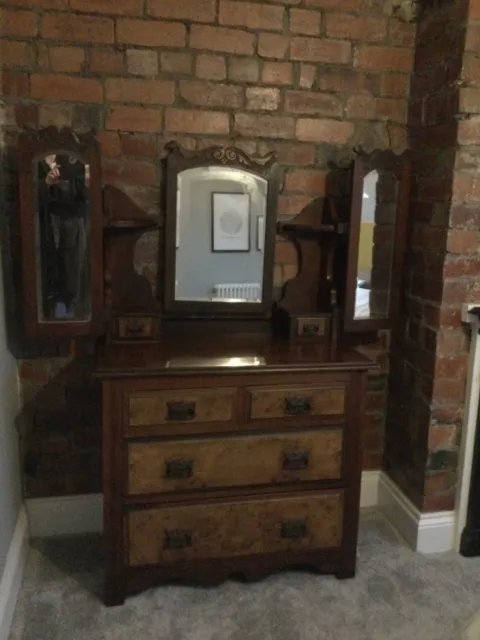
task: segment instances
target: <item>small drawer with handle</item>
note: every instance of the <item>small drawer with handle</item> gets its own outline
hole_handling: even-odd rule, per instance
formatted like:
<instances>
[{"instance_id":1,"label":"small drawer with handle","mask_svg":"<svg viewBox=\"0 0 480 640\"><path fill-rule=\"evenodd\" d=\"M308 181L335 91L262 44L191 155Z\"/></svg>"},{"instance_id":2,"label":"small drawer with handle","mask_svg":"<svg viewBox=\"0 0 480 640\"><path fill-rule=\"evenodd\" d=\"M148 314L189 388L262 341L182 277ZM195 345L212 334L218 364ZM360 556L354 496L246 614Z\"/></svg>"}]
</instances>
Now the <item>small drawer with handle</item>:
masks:
<instances>
[{"instance_id":1,"label":"small drawer with handle","mask_svg":"<svg viewBox=\"0 0 480 640\"><path fill-rule=\"evenodd\" d=\"M340 383L336 385L301 386L285 388L271 387L248 388L247 417L247 422L274 420L276 424L290 423L296 420L303 423L315 418L342 418L345 413L346 386Z\"/></svg>"},{"instance_id":2,"label":"small drawer with handle","mask_svg":"<svg viewBox=\"0 0 480 640\"><path fill-rule=\"evenodd\" d=\"M339 490L297 495L293 497L275 497L183 506L169 506L136 510L127 514L128 554L128 565L135 567L207 559L238 557L265 553L303 551L340 547L343 539L343 492Z\"/></svg>"},{"instance_id":3,"label":"small drawer with handle","mask_svg":"<svg viewBox=\"0 0 480 640\"><path fill-rule=\"evenodd\" d=\"M143 427L149 428L192 423L208 423L229 422L233 420L235 415L237 392L235 388L211 388L207 389L186 389L133 392L129 392L127 396L127 423L130 430Z\"/></svg>"},{"instance_id":4,"label":"small drawer with handle","mask_svg":"<svg viewBox=\"0 0 480 640\"><path fill-rule=\"evenodd\" d=\"M180 441L133 442L128 444L128 494L134 495L246 486L268 485L302 481L338 480L342 478L343 456L343 427L264 435L249 435L227 438L187 439Z\"/></svg>"},{"instance_id":5,"label":"small drawer with handle","mask_svg":"<svg viewBox=\"0 0 480 640\"><path fill-rule=\"evenodd\" d=\"M117 335L119 339L127 341L142 340L151 340L155 338L157 321L152 317L141 317L134 316L130 317L122 317L117 319Z\"/></svg>"}]
</instances>

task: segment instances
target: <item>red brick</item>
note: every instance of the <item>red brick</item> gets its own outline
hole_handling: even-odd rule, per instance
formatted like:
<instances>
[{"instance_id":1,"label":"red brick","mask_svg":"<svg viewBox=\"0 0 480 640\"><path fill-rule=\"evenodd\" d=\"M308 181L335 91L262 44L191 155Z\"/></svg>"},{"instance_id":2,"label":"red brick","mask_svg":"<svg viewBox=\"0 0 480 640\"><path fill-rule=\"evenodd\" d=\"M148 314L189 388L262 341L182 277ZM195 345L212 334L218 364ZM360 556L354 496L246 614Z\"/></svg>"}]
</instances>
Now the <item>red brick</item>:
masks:
<instances>
[{"instance_id":1,"label":"red brick","mask_svg":"<svg viewBox=\"0 0 480 640\"><path fill-rule=\"evenodd\" d=\"M470 174L455 172L452 187L452 197L455 202L459 202L480 201L480 180L478 179L476 174Z\"/></svg>"},{"instance_id":2,"label":"red brick","mask_svg":"<svg viewBox=\"0 0 480 640\"><path fill-rule=\"evenodd\" d=\"M106 128L115 130L136 132L155 133L162 131L162 112L159 108L131 107L118 106L110 108L106 121Z\"/></svg>"},{"instance_id":3,"label":"red brick","mask_svg":"<svg viewBox=\"0 0 480 640\"><path fill-rule=\"evenodd\" d=\"M389 44L396 46L413 47L415 43L416 25L412 23L407 23L397 19L389 19L388 40Z\"/></svg>"},{"instance_id":4,"label":"red brick","mask_svg":"<svg viewBox=\"0 0 480 640\"><path fill-rule=\"evenodd\" d=\"M293 69L291 63L279 62L265 62L262 71L262 81L264 84L283 85L291 86L293 82Z\"/></svg>"},{"instance_id":5,"label":"red brick","mask_svg":"<svg viewBox=\"0 0 480 640\"><path fill-rule=\"evenodd\" d=\"M90 52L90 71L94 73L107 74L117 74L122 72L124 67L124 53L111 48L104 48L94 47Z\"/></svg>"},{"instance_id":6,"label":"red brick","mask_svg":"<svg viewBox=\"0 0 480 640\"><path fill-rule=\"evenodd\" d=\"M426 495L447 490L455 486L457 477L455 471L442 471L435 473L429 473L425 479L424 492Z\"/></svg>"},{"instance_id":7,"label":"red brick","mask_svg":"<svg viewBox=\"0 0 480 640\"><path fill-rule=\"evenodd\" d=\"M315 161L316 151L315 145L311 144L295 143L284 142L276 143L270 141L266 143L259 143L259 153L267 154L270 151L275 151L278 156L278 160L280 164L296 166L296 167L313 165Z\"/></svg>"},{"instance_id":8,"label":"red brick","mask_svg":"<svg viewBox=\"0 0 480 640\"><path fill-rule=\"evenodd\" d=\"M385 96L404 97L408 96L410 84L410 78L408 74L382 73L381 80L380 93Z\"/></svg>"},{"instance_id":9,"label":"red brick","mask_svg":"<svg viewBox=\"0 0 480 640\"><path fill-rule=\"evenodd\" d=\"M182 81L180 84L180 93L184 100L189 103L198 106L233 108L240 108L243 104L243 88L239 86L195 81Z\"/></svg>"},{"instance_id":10,"label":"red brick","mask_svg":"<svg viewBox=\"0 0 480 640\"><path fill-rule=\"evenodd\" d=\"M299 81L299 87L303 89L311 89L315 83L317 73L317 69L315 65L305 64L301 64L300 68Z\"/></svg>"},{"instance_id":11,"label":"red brick","mask_svg":"<svg viewBox=\"0 0 480 640\"><path fill-rule=\"evenodd\" d=\"M85 62L85 54L84 50L78 47L50 47L50 66L53 71L79 73L84 70Z\"/></svg>"},{"instance_id":12,"label":"red brick","mask_svg":"<svg viewBox=\"0 0 480 640\"><path fill-rule=\"evenodd\" d=\"M70 0L70 6L73 11L77 11L90 13L141 16L143 13L143 0Z\"/></svg>"},{"instance_id":13,"label":"red brick","mask_svg":"<svg viewBox=\"0 0 480 640\"><path fill-rule=\"evenodd\" d=\"M53 125L57 127L71 127L73 124L73 115L74 105L61 105L41 104L39 107L39 127L45 127Z\"/></svg>"},{"instance_id":14,"label":"red brick","mask_svg":"<svg viewBox=\"0 0 480 640\"><path fill-rule=\"evenodd\" d=\"M299 170L295 170L287 174L285 181L285 191L296 191L320 195L324 195L327 173L323 171Z\"/></svg>"},{"instance_id":15,"label":"red brick","mask_svg":"<svg viewBox=\"0 0 480 640\"><path fill-rule=\"evenodd\" d=\"M458 356L460 352L465 350L466 344L466 337L462 328L458 329L442 329L437 333L436 340L436 353L437 357L446 356Z\"/></svg>"},{"instance_id":16,"label":"red brick","mask_svg":"<svg viewBox=\"0 0 480 640\"><path fill-rule=\"evenodd\" d=\"M352 135L354 131L354 127L352 123L334 120L318 119L310 119L306 118L297 120L296 131L296 138L303 141L336 144L345 144Z\"/></svg>"},{"instance_id":17,"label":"red brick","mask_svg":"<svg viewBox=\"0 0 480 640\"><path fill-rule=\"evenodd\" d=\"M25 7L34 8L53 9L60 10L65 9L69 9L69 0L4 0L3 5L11 5L15 7Z\"/></svg>"},{"instance_id":18,"label":"red brick","mask_svg":"<svg viewBox=\"0 0 480 640\"><path fill-rule=\"evenodd\" d=\"M21 10L17 11L2 9L0 12L0 25L2 37L4 36L15 37L35 37L37 33L37 17L34 12Z\"/></svg>"},{"instance_id":19,"label":"red brick","mask_svg":"<svg viewBox=\"0 0 480 640\"><path fill-rule=\"evenodd\" d=\"M362 11L370 8L370 0L342 0L341 7L343 11ZM338 9L339 4L337 0L305 0L306 6L316 7L324 9Z\"/></svg>"},{"instance_id":20,"label":"red brick","mask_svg":"<svg viewBox=\"0 0 480 640\"><path fill-rule=\"evenodd\" d=\"M14 111L15 119L15 124L20 127L23 127L27 125L35 128L39 126L39 120L40 112L39 105L31 104L25 104L19 103L15 105Z\"/></svg>"},{"instance_id":21,"label":"red brick","mask_svg":"<svg viewBox=\"0 0 480 640\"><path fill-rule=\"evenodd\" d=\"M138 49L130 49L126 51L127 72L132 75L153 77L158 75L158 55L157 51Z\"/></svg>"},{"instance_id":22,"label":"red brick","mask_svg":"<svg viewBox=\"0 0 480 640\"><path fill-rule=\"evenodd\" d=\"M295 196L291 196L281 195L279 198L277 211L279 216L292 216L297 215L308 206L311 204L312 200L311 196L305 196L301 195Z\"/></svg>"},{"instance_id":23,"label":"red brick","mask_svg":"<svg viewBox=\"0 0 480 640\"><path fill-rule=\"evenodd\" d=\"M283 30L284 9L281 7L243 1L239 2L230 0L220 0L219 13L219 24L226 25L244 27L251 29Z\"/></svg>"},{"instance_id":24,"label":"red brick","mask_svg":"<svg viewBox=\"0 0 480 640\"><path fill-rule=\"evenodd\" d=\"M290 38L286 36L267 33L260 33L258 39L258 52L261 57L277 59L284 59L287 55L290 44Z\"/></svg>"},{"instance_id":25,"label":"red brick","mask_svg":"<svg viewBox=\"0 0 480 640\"><path fill-rule=\"evenodd\" d=\"M350 40L371 41L377 41L385 39L387 32L387 24L386 20L382 18L364 17L355 16L344 13L327 13L326 32L326 36L334 38L342 38Z\"/></svg>"},{"instance_id":26,"label":"red brick","mask_svg":"<svg viewBox=\"0 0 480 640\"><path fill-rule=\"evenodd\" d=\"M130 44L149 47L184 47L186 43L186 26L180 23L149 20L119 19L117 22L117 42L125 44Z\"/></svg>"},{"instance_id":27,"label":"red brick","mask_svg":"<svg viewBox=\"0 0 480 640\"><path fill-rule=\"evenodd\" d=\"M465 380L467 375L468 363L468 354L461 354L456 356L448 358L437 358L435 362L434 378L453 378L457 377Z\"/></svg>"},{"instance_id":28,"label":"red brick","mask_svg":"<svg viewBox=\"0 0 480 640\"><path fill-rule=\"evenodd\" d=\"M253 58L230 58L228 65L228 76L230 80L237 82L246 83L257 82L259 79L259 62Z\"/></svg>"},{"instance_id":29,"label":"red brick","mask_svg":"<svg viewBox=\"0 0 480 640\"><path fill-rule=\"evenodd\" d=\"M458 92L459 106L459 111L462 113L480 113L480 88L476 87L460 87Z\"/></svg>"},{"instance_id":30,"label":"red brick","mask_svg":"<svg viewBox=\"0 0 480 640\"><path fill-rule=\"evenodd\" d=\"M358 68L382 70L401 71L410 72L413 66L413 51L406 49L386 47L380 47L361 47L356 51L355 60L355 66Z\"/></svg>"},{"instance_id":31,"label":"red brick","mask_svg":"<svg viewBox=\"0 0 480 640\"><path fill-rule=\"evenodd\" d=\"M442 425L432 425L429 430L428 447L429 451L441 449L440 450L450 449L455 446L457 434L457 429L455 424L446 424Z\"/></svg>"},{"instance_id":32,"label":"red brick","mask_svg":"<svg viewBox=\"0 0 480 640\"><path fill-rule=\"evenodd\" d=\"M44 14L41 24L41 34L42 38L67 41L94 43L114 43L114 22L112 19L89 16L82 16L65 13Z\"/></svg>"},{"instance_id":33,"label":"red brick","mask_svg":"<svg viewBox=\"0 0 480 640\"><path fill-rule=\"evenodd\" d=\"M350 62L351 52L351 47L350 43L346 41L301 37L293 37L291 45L291 59L296 60L305 61L335 63L335 64L346 63Z\"/></svg>"},{"instance_id":34,"label":"red brick","mask_svg":"<svg viewBox=\"0 0 480 640\"><path fill-rule=\"evenodd\" d=\"M479 144L480 140L480 117L473 117L467 120L461 120L458 124L458 143L467 145L470 144Z\"/></svg>"},{"instance_id":35,"label":"red brick","mask_svg":"<svg viewBox=\"0 0 480 640\"><path fill-rule=\"evenodd\" d=\"M2 91L5 96L14 97L27 97L29 93L29 78L27 74L16 73L8 71L3 71L2 76Z\"/></svg>"},{"instance_id":36,"label":"red brick","mask_svg":"<svg viewBox=\"0 0 480 640\"><path fill-rule=\"evenodd\" d=\"M223 56L200 54L196 61L195 74L198 78L214 80L224 80L226 77L226 62Z\"/></svg>"},{"instance_id":37,"label":"red brick","mask_svg":"<svg viewBox=\"0 0 480 640\"><path fill-rule=\"evenodd\" d=\"M96 136L99 142L102 154L108 157L115 157L121 155L120 141L119 136L117 132L109 131L99 131Z\"/></svg>"},{"instance_id":38,"label":"red brick","mask_svg":"<svg viewBox=\"0 0 480 640\"><path fill-rule=\"evenodd\" d=\"M229 118L227 113L212 111L188 110L187 109L169 108L166 112L166 123L165 127L167 131L174 132L192 134L228 134L230 130Z\"/></svg>"},{"instance_id":39,"label":"red brick","mask_svg":"<svg viewBox=\"0 0 480 640\"><path fill-rule=\"evenodd\" d=\"M294 113L313 114L335 116L341 116L343 111L343 107L341 102L336 97L331 94L305 91L287 91L285 95L285 111Z\"/></svg>"},{"instance_id":40,"label":"red brick","mask_svg":"<svg viewBox=\"0 0 480 640\"><path fill-rule=\"evenodd\" d=\"M120 135L120 143L121 153L126 156L130 157L147 158L154 159L158 157L158 141L157 137L151 136L141 136L122 133Z\"/></svg>"},{"instance_id":41,"label":"red brick","mask_svg":"<svg viewBox=\"0 0 480 640\"><path fill-rule=\"evenodd\" d=\"M264 110L269 111L277 110L280 104L280 90L276 88L246 87L247 109L251 110L260 111Z\"/></svg>"},{"instance_id":42,"label":"red brick","mask_svg":"<svg viewBox=\"0 0 480 640\"><path fill-rule=\"evenodd\" d=\"M158 18L164 18L176 20L187 20L195 22L202 22L211 23L215 22L216 14L216 0L148 0L147 5L147 14L151 15Z\"/></svg>"},{"instance_id":43,"label":"red brick","mask_svg":"<svg viewBox=\"0 0 480 640\"><path fill-rule=\"evenodd\" d=\"M479 236L477 230L457 230L453 229L448 231L447 238L447 251L451 253L460 254L476 253L479 245Z\"/></svg>"},{"instance_id":44,"label":"red brick","mask_svg":"<svg viewBox=\"0 0 480 640\"><path fill-rule=\"evenodd\" d=\"M294 118L279 116L244 114L237 114L235 117L235 123L234 128L235 132L246 137L258 137L280 139L288 139L294 137Z\"/></svg>"},{"instance_id":45,"label":"red brick","mask_svg":"<svg viewBox=\"0 0 480 640\"><path fill-rule=\"evenodd\" d=\"M329 91L351 93L377 93L377 88L376 79L370 75L366 74L346 68L343 70L335 70L332 72L322 70L322 73L319 73L317 81L318 87L321 91Z\"/></svg>"},{"instance_id":46,"label":"red brick","mask_svg":"<svg viewBox=\"0 0 480 640\"><path fill-rule=\"evenodd\" d=\"M301 9L290 9L290 31L294 33L309 35L316 35L320 34L321 16L319 12Z\"/></svg>"},{"instance_id":47,"label":"red brick","mask_svg":"<svg viewBox=\"0 0 480 640\"><path fill-rule=\"evenodd\" d=\"M298 261L298 252L294 244L288 241L284 240L277 240L275 247L275 264L296 264Z\"/></svg>"},{"instance_id":48,"label":"red brick","mask_svg":"<svg viewBox=\"0 0 480 640\"><path fill-rule=\"evenodd\" d=\"M21 67L25 66L30 67L34 65L35 57L35 51L32 44L26 42L14 41L10 41L3 39L5 40L0 41L0 57L4 67Z\"/></svg>"},{"instance_id":49,"label":"red brick","mask_svg":"<svg viewBox=\"0 0 480 640\"><path fill-rule=\"evenodd\" d=\"M110 78L106 80L105 88L106 92L106 100L110 102L129 102L147 104L169 104L173 103L175 96L175 87L173 82L169 81L146 80L134 79L116 79Z\"/></svg>"},{"instance_id":50,"label":"red brick","mask_svg":"<svg viewBox=\"0 0 480 640\"><path fill-rule=\"evenodd\" d=\"M216 27L197 25L192 25L190 37L190 47L198 49L204 49L236 54L252 55L254 52L254 34L237 29L232 29L221 27Z\"/></svg>"},{"instance_id":51,"label":"red brick","mask_svg":"<svg viewBox=\"0 0 480 640\"><path fill-rule=\"evenodd\" d=\"M161 65L162 71L177 74L191 74L192 70L193 57L190 53L170 52L161 52Z\"/></svg>"},{"instance_id":52,"label":"red brick","mask_svg":"<svg viewBox=\"0 0 480 640\"><path fill-rule=\"evenodd\" d=\"M465 50L470 51L477 52L480 47L480 26L474 25L468 25L466 35Z\"/></svg>"},{"instance_id":53,"label":"red brick","mask_svg":"<svg viewBox=\"0 0 480 640\"><path fill-rule=\"evenodd\" d=\"M44 99L49 100L94 103L99 103L103 102L103 88L99 81L90 78L74 77L59 75L41 74L31 75L31 96L35 99Z\"/></svg>"},{"instance_id":54,"label":"red brick","mask_svg":"<svg viewBox=\"0 0 480 640\"><path fill-rule=\"evenodd\" d=\"M117 183L144 186L152 186L158 184L157 168L152 164L143 162L121 159L123 160L107 160L103 162L102 169L102 174L106 182L113 184Z\"/></svg>"}]
</instances>

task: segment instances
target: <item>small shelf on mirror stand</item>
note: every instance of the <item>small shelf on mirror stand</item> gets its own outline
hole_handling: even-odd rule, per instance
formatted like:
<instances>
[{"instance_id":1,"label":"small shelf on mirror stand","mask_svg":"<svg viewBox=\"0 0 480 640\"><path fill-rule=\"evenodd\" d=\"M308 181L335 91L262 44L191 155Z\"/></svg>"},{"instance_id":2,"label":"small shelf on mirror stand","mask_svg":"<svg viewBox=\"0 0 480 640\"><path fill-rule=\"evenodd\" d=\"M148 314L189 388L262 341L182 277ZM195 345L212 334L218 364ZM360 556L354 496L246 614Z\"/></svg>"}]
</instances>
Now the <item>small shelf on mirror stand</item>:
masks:
<instances>
[{"instance_id":1,"label":"small shelf on mirror stand","mask_svg":"<svg viewBox=\"0 0 480 640\"><path fill-rule=\"evenodd\" d=\"M136 219L132 218L130 219L112 219L105 221L104 226L105 230L135 230L139 231L159 228L159 222L152 218Z\"/></svg>"}]
</instances>

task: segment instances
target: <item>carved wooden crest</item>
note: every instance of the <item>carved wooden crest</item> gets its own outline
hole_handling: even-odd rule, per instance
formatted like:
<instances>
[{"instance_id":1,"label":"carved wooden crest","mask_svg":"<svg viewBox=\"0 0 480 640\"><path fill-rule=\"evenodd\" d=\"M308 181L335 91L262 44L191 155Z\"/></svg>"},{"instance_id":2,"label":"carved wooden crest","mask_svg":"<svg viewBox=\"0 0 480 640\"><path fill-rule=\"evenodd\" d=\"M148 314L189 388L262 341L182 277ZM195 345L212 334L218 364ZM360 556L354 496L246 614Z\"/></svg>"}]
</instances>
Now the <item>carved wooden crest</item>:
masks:
<instances>
[{"instance_id":1,"label":"carved wooden crest","mask_svg":"<svg viewBox=\"0 0 480 640\"><path fill-rule=\"evenodd\" d=\"M266 155L255 159L251 157L242 150L233 146L212 146L201 150L195 151L189 150L182 147L175 141L170 141L165 147L168 155L177 157L183 164L195 166L208 165L219 165L237 167L242 167L258 173L263 173L270 169L277 161L277 154L274 152L270 152Z\"/></svg>"}]
</instances>

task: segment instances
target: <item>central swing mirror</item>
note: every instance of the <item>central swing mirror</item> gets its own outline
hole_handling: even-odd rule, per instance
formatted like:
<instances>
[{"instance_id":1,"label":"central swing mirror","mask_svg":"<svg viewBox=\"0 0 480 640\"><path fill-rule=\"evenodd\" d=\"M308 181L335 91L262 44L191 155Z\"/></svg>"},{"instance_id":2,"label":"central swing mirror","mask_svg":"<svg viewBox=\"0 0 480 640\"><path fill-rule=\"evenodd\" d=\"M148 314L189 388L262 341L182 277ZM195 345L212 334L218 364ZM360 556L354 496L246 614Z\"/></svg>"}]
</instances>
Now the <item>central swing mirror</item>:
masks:
<instances>
[{"instance_id":1,"label":"central swing mirror","mask_svg":"<svg viewBox=\"0 0 480 640\"><path fill-rule=\"evenodd\" d=\"M274 154L255 162L239 149L216 147L195 153L182 149L175 143L169 143L166 161L165 289L165 315L234 316L245 315L264 316L269 313L272 302L273 257L274 251L277 189L277 170Z\"/></svg>"}]
</instances>

